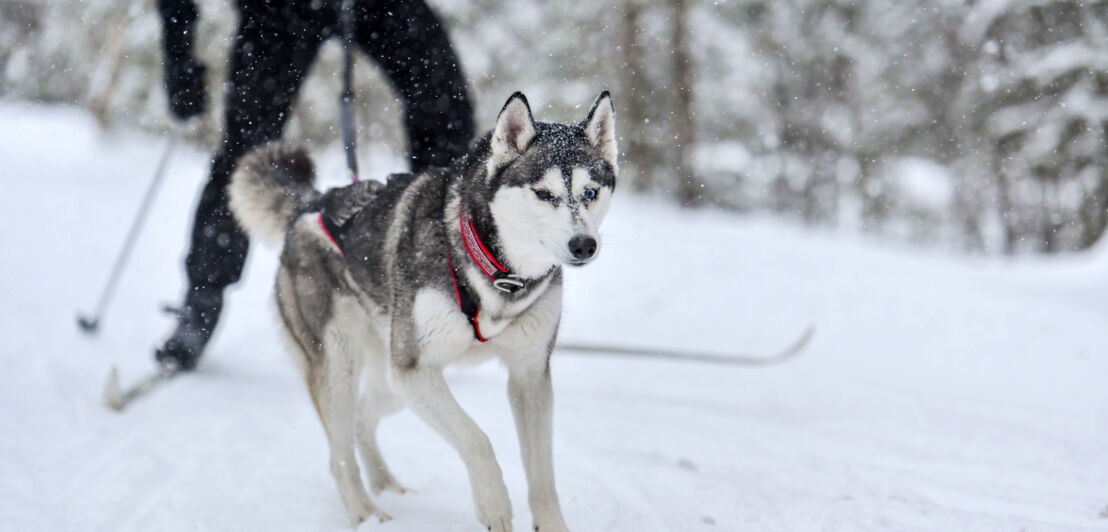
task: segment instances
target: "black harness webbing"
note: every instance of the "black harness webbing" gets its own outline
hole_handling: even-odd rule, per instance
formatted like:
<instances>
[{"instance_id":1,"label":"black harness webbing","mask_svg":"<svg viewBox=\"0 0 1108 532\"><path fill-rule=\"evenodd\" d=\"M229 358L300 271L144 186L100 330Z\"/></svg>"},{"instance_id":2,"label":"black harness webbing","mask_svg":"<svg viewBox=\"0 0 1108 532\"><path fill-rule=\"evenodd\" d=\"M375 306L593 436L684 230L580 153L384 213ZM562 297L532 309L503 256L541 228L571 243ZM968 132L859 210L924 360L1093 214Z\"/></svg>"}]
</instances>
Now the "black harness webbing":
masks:
<instances>
[{"instance_id":1,"label":"black harness webbing","mask_svg":"<svg viewBox=\"0 0 1108 532\"><path fill-rule=\"evenodd\" d=\"M481 334L478 322L478 318L480 310L478 305L463 283L459 283L457 274L452 261L452 255L448 247L447 254L449 267L459 306L459 308L469 321L474 332L475 339L483 343L487 341Z\"/></svg>"},{"instance_id":2,"label":"black harness webbing","mask_svg":"<svg viewBox=\"0 0 1108 532\"><path fill-rule=\"evenodd\" d=\"M341 130L346 161L351 180L355 183L359 181L358 176L356 150L356 127L353 109L354 92L352 87L353 67L352 51L354 40L353 0L342 0L340 17L343 45L343 68L342 79L343 89L340 96Z\"/></svg>"},{"instance_id":3,"label":"black harness webbing","mask_svg":"<svg viewBox=\"0 0 1108 532\"><path fill-rule=\"evenodd\" d=\"M345 259L345 251L342 242L342 238L345 231L343 226L339 226L334 223L329 216L328 217L322 209L317 214L319 224L328 238L329 238Z\"/></svg>"}]
</instances>

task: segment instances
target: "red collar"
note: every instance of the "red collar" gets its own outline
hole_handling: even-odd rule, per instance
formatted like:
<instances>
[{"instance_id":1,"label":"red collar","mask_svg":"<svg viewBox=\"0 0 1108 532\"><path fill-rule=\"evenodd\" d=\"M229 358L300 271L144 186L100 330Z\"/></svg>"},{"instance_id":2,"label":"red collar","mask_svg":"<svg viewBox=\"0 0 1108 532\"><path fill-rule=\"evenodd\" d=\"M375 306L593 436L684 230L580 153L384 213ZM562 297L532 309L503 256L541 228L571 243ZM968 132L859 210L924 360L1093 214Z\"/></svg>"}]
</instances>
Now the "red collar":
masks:
<instances>
[{"instance_id":1,"label":"red collar","mask_svg":"<svg viewBox=\"0 0 1108 532\"><path fill-rule=\"evenodd\" d=\"M493 286L499 290L509 293L513 293L525 287L525 283L516 276L510 273L492 254L479 238L474 224L463 212L459 217L459 223L463 242L467 252L471 259L485 275L492 281ZM458 275L453 265L452 256L449 244L446 250L450 270L459 308L469 321L474 332L475 339L483 343L488 340L481 334L478 322L479 308L477 301L466 288L464 283L459 283Z\"/></svg>"},{"instance_id":2,"label":"red collar","mask_svg":"<svg viewBox=\"0 0 1108 532\"><path fill-rule=\"evenodd\" d=\"M479 238L473 221L463 212L459 216L459 224L463 242L467 252L471 259L478 267L492 282L496 289L509 293L513 293L525 287L525 283L517 276L510 273L492 254Z\"/></svg>"}]
</instances>

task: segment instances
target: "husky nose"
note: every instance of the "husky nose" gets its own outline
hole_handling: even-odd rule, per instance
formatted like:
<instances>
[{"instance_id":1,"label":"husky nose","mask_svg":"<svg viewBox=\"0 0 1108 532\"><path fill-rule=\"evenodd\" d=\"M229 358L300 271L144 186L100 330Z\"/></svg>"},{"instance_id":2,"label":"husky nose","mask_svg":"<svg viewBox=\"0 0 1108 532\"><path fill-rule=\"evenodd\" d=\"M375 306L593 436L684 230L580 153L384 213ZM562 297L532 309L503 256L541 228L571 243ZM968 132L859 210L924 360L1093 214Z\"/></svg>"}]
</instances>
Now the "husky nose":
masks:
<instances>
[{"instance_id":1,"label":"husky nose","mask_svg":"<svg viewBox=\"0 0 1108 532\"><path fill-rule=\"evenodd\" d=\"M595 239L589 236L582 235L578 235L569 240L569 248L574 258L581 260L589 259L595 254L597 247L597 243Z\"/></svg>"}]
</instances>

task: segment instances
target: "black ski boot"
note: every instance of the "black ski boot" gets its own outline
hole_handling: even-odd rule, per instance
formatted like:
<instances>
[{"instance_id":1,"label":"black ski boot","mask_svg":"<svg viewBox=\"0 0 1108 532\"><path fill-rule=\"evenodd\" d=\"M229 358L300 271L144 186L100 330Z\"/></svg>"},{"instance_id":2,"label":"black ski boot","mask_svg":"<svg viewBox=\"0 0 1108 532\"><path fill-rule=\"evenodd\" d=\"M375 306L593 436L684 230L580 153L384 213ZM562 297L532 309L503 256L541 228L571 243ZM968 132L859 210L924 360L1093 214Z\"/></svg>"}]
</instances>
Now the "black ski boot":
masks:
<instances>
[{"instance_id":1,"label":"black ski boot","mask_svg":"<svg viewBox=\"0 0 1108 532\"><path fill-rule=\"evenodd\" d=\"M156 360L170 371L179 370L187 371L194 370L214 330L221 312L223 301L222 289L218 288L190 289L182 308L178 310L178 326L173 334L155 354Z\"/></svg>"}]
</instances>

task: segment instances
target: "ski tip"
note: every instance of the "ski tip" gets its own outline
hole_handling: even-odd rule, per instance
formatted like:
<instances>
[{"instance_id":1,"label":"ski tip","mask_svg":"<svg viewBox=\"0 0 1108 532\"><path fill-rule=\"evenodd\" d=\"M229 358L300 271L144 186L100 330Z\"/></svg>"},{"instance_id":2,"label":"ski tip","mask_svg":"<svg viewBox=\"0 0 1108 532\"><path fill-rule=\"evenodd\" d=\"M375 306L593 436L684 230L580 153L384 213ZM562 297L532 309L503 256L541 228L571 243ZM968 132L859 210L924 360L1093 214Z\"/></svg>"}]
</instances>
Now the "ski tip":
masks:
<instances>
[{"instance_id":1,"label":"ski tip","mask_svg":"<svg viewBox=\"0 0 1108 532\"><path fill-rule=\"evenodd\" d=\"M802 349L806 347L814 336L816 332L817 328L815 323L812 323L805 329L796 345L798 349Z\"/></svg>"},{"instance_id":2,"label":"ski tip","mask_svg":"<svg viewBox=\"0 0 1108 532\"><path fill-rule=\"evenodd\" d=\"M122 411L124 404L119 386L118 369L113 365L105 383L103 395L103 400L108 407L116 411Z\"/></svg>"},{"instance_id":3,"label":"ski tip","mask_svg":"<svg viewBox=\"0 0 1108 532\"><path fill-rule=\"evenodd\" d=\"M783 361L793 357L802 352L809 344L816 331L816 326L814 323L809 325L801 334L794 343L777 357L777 361Z\"/></svg>"}]
</instances>

